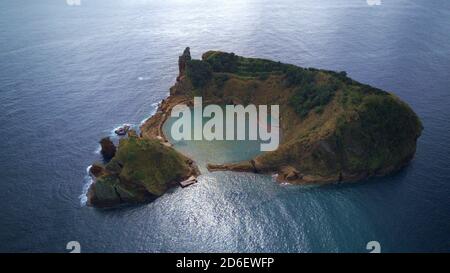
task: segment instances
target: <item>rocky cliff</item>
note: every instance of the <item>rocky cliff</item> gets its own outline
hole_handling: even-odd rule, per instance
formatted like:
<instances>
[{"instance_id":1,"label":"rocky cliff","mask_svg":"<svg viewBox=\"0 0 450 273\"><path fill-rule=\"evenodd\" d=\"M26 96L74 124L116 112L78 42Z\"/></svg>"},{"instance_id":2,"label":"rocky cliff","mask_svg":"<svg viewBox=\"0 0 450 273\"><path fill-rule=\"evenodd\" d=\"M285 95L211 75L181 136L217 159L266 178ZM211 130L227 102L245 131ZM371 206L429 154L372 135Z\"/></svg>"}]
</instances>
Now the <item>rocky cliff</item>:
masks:
<instances>
[{"instance_id":1,"label":"rocky cliff","mask_svg":"<svg viewBox=\"0 0 450 273\"><path fill-rule=\"evenodd\" d=\"M218 103L280 105L280 117L281 143L276 151L263 153L249 161L207 166L210 171L228 170L278 174L279 180L295 183L317 183L358 180L366 177L390 174L404 166L415 156L416 142L423 128L418 117L407 104L391 93L358 82L348 77L345 72L338 72L309 68L303 68L288 64L261 59L240 57L232 53L209 51L202 55L202 60L192 60L187 63L185 82L176 83L174 95L202 96L204 101Z\"/></svg>"},{"instance_id":2,"label":"rocky cliff","mask_svg":"<svg viewBox=\"0 0 450 273\"><path fill-rule=\"evenodd\" d=\"M95 179L88 192L88 204L97 207L109 207L125 203L138 203L149 202L162 195L170 188L178 185L178 183L192 176L196 176L199 174L198 170L191 160L176 151L164 142L155 138L148 138L140 137L131 131L127 138L121 139L116 153L108 163L104 164L93 164L89 171Z\"/></svg>"},{"instance_id":3,"label":"rocky cliff","mask_svg":"<svg viewBox=\"0 0 450 273\"><path fill-rule=\"evenodd\" d=\"M373 176L389 174L402 168L414 157L417 141L423 128L418 117L407 104L391 93L358 82L347 77L346 73L309 68L304 68L263 59L241 57L231 53L212 51L204 53L201 60L192 60L188 47L179 58L179 75L175 84L170 90L170 96L162 101L157 113L141 125L141 135L130 132L127 138L121 140L117 149L106 139L102 140L105 157L111 160L106 164L94 164L90 170L96 181L89 190L88 198L90 205L103 207L126 203L135 203L151 201L182 180L200 174L193 161L173 149L162 132L162 126L170 114L171 108L180 103L191 105L194 96L202 96L204 104L232 104L279 105L281 140L278 150L263 153L251 160L219 165L208 164L209 171L225 170L277 174L279 180L294 183L324 183L342 181L352 181Z\"/></svg>"}]
</instances>

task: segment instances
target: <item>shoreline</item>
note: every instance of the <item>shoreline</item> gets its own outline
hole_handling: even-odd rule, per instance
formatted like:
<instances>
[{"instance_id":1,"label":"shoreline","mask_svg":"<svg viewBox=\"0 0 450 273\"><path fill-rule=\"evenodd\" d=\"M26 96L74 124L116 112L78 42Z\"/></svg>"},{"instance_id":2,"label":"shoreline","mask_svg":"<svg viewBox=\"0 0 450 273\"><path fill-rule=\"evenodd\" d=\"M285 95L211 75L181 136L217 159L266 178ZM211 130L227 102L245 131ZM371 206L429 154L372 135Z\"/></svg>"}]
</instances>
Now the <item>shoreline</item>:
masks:
<instances>
[{"instance_id":1,"label":"shoreline","mask_svg":"<svg viewBox=\"0 0 450 273\"><path fill-rule=\"evenodd\" d=\"M278 168L265 166L261 167L257 157L248 160L218 164L207 163L205 167L210 172L223 171L256 173L273 176L276 175L276 181L280 184L287 183L293 185L322 185L340 183L353 183L373 177L379 177L396 172L407 166L414 156L410 157L395 168L389 168L374 174L369 172L353 174L349 173L342 173L327 176L303 174L291 166L285 166ZM196 167L199 175L201 174L194 159L189 155L175 148L164 133L163 127L165 123L170 116L172 108L179 104L193 105L193 98L182 94L186 87L184 83L185 77L178 77L174 86L171 87L169 95L160 102L156 112L139 126L140 130L140 137L160 140L163 145L171 147L179 153L188 158ZM223 103L227 101L223 100L211 99L204 98L203 105L205 106L212 103Z\"/></svg>"},{"instance_id":2,"label":"shoreline","mask_svg":"<svg viewBox=\"0 0 450 273\"><path fill-rule=\"evenodd\" d=\"M268 174L277 174L277 181L281 183L300 184L324 184L361 181L365 179L393 174L408 165L414 157L416 150L416 144L423 128L419 118L409 106L395 95L377 88L358 82L348 77L346 73L317 69L296 67L296 73L288 68L280 78L276 73L268 77L258 76L250 80L251 84L239 78L239 73L249 72L246 68L250 62L264 62L264 60L238 57L235 61L238 68L232 73L227 73L228 83L214 87L208 86L202 89L203 94L220 99L221 103L232 102L236 99L246 98L243 102L258 104L271 104L275 102L284 107L284 111L280 112L280 130L285 137L280 142L277 150L263 153L249 160L220 164L207 164L208 171L232 171ZM232 68L221 67L233 58L234 54L217 51L208 51L202 55L202 62L212 66L218 74ZM286 82L293 81L307 79L312 74L314 89L302 83L295 85L295 90ZM259 65L259 69L267 69L268 63ZM277 63L269 62L272 66L277 67ZM368 121L376 126L367 126ZM253 67L250 72L259 71ZM241 88L240 92L234 91ZM220 96L215 95L220 92Z\"/></svg>"},{"instance_id":3,"label":"shoreline","mask_svg":"<svg viewBox=\"0 0 450 273\"><path fill-rule=\"evenodd\" d=\"M192 60L188 47L179 58L179 74L167 97L160 101L155 113L139 126L139 135L133 130L128 133L128 137L120 141L117 156L115 147L105 143L106 154L112 154L113 160L111 164L95 167L102 183L94 182L90 188L91 193L97 192L100 201L112 197L114 202L118 198L120 202L139 202L147 200L146 196L161 196L167 189L191 176L198 177L201 173L192 156L176 149L164 132L163 126L169 118L174 107L181 104L192 107L196 96L202 96L203 106L213 104L226 105L231 104L282 105L280 130L284 136L276 150L263 152L248 160L218 164L205 164L209 172L220 171L248 172L276 176L276 182L300 185L317 185L358 181L376 176L382 176L398 171L413 159L416 149L416 142L423 128L420 120L410 107L391 93L358 82L347 77L345 72L339 72L299 67L268 60L240 57L233 54L217 51L208 51L202 55L202 60ZM253 76L242 77L249 73ZM392 117L391 113L399 114Z\"/></svg>"},{"instance_id":4,"label":"shoreline","mask_svg":"<svg viewBox=\"0 0 450 273\"><path fill-rule=\"evenodd\" d=\"M300 178L290 179L293 171L296 175L297 171L286 168L282 168L277 170L261 170L257 169L254 159L238 162L231 162L220 164L215 164L207 163L205 167L210 172L223 171L256 173L273 176L276 175L276 181L280 184L287 183L293 185L323 185L343 182L339 177L333 176L317 176L305 175ZM189 155L175 148L164 133L163 126L170 116L171 111L177 104L185 104L189 106L193 104L193 98L182 95L171 94L161 101L154 114L143 122L139 127L141 131L140 137L160 140L166 146L171 147L179 153L191 160L194 165L197 166L196 161ZM359 175L352 177L347 177L346 182L355 182L360 180L367 179L371 175ZM219 103L224 101L204 100L203 104L215 103ZM181 81L177 81L173 88L179 88L179 84L181 85ZM201 174L199 170L197 177Z\"/></svg>"}]
</instances>

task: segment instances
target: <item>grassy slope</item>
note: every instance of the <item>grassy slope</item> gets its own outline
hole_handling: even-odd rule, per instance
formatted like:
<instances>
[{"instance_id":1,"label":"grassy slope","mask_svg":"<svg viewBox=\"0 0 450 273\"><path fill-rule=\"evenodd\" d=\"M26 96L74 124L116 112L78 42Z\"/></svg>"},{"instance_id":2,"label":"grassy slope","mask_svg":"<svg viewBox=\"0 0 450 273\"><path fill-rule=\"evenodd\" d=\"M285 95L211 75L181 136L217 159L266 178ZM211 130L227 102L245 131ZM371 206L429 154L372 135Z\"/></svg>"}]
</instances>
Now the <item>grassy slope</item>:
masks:
<instances>
[{"instance_id":1,"label":"grassy slope","mask_svg":"<svg viewBox=\"0 0 450 273\"><path fill-rule=\"evenodd\" d=\"M171 187L191 174L191 171L186 158L172 148L162 145L159 140L141 138L134 136L130 136L126 139L122 139L119 144L118 151L114 158L105 166L103 174L98 177L91 190L91 204L98 206L109 206L125 202L144 202L162 195Z\"/></svg>"},{"instance_id":2,"label":"grassy slope","mask_svg":"<svg viewBox=\"0 0 450 273\"><path fill-rule=\"evenodd\" d=\"M189 167L186 163L184 158L177 152L173 149L163 145L157 140L143 139L135 137L128 137L130 138L121 140L117 155L114 160L119 162L123 162L123 166L120 175L121 180L128 181L137 182L145 187L147 191L154 195L160 196L166 191L169 186L168 184L182 178L189 172Z\"/></svg>"},{"instance_id":3,"label":"grassy slope","mask_svg":"<svg viewBox=\"0 0 450 273\"><path fill-rule=\"evenodd\" d=\"M280 104L282 142L278 150L260 155L255 160L259 169L266 171L276 171L285 166L292 166L306 175L327 177L334 180L355 178L387 173L401 167L411 159L415 152L416 140L420 135L422 128L421 122L409 106L390 93L357 82L347 77L345 73L313 69L306 69L287 64L266 60L240 57L233 54L211 51L204 54L201 61L197 61L197 67L188 67L188 78L195 74L197 68L203 70L201 75L211 75L204 79L200 77L193 86L194 90L193 95L201 95L207 99L229 103ZM213 73L206 73L205 69Z\"/></svg>"}]
</instances>

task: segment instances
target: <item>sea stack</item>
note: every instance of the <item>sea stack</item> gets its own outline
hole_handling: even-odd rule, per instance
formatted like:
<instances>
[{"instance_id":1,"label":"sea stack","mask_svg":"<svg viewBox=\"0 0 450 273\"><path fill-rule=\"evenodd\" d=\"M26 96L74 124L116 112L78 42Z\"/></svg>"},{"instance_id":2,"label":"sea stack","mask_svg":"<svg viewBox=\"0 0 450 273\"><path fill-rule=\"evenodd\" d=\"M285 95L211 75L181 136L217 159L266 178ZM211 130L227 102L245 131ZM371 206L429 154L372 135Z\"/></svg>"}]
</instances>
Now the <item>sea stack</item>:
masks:
<instances>
[{"instance_id":1,"label":"sea stack","mask_svg":"<svg viewBox=\"0 0 450 273\"><path fill-rule=\"evenodd\" d=\"M177 81L180 81L185 74L187 62L191 60L190 49L189 47L186 47L182 55L180 56L179 57L178 63L179 69L179 74L177 78Z\"/></svg>"},{"instance_id":2,"label":"sea stack","mask_svg":"<svg viewBox=\"0 0 450 273\"><path fill-rule=\"evenodd\" d=\"M107 160L107 161L114 157L114 156L116 152L116 148L114 144L110 139L109 137L105 137L100 140L101 149L101 153L105 160Z\"/></svg>"}]
</instances>

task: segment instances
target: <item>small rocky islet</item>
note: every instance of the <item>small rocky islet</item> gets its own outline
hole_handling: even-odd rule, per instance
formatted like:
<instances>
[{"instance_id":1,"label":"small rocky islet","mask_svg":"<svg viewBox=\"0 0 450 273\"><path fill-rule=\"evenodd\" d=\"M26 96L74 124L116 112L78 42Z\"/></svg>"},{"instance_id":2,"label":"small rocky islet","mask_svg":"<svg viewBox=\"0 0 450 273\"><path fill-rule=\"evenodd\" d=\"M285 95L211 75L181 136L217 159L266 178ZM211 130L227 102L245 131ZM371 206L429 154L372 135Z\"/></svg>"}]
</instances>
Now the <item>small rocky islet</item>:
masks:
<instances>
[{"instance_id":1,"label":"small rocky islet","mask_svg":"<svg viewBox=\"0 0 450 273\"><path fill-rule=\"evenodd\" d=\"M106 163L94 163L90 169L90 173L94 180L88 191L88 204L97 207L110 207L125 203L142 203L151 201L182 182L197 177L200 173L194 161L177 151L171 146L161 128L176 104L192 105L194 96L202 96L204 104L280 105L280 129L282 136L279 147L274 151L262 153L251 160L224 164L208 164L208 171L228 170L272 174L276 174L279 181L297 184L313 184L362 180L369 177L386 175L396 171L407 165L415 155L416 143L423 129L421 121L410 107L393 94L351 79L345 73L312 68L306 68L258 58L247 58L220 51L209 51L203 54L201 60L192 59L188 47L178 59L179 73L175 84L170 90L170 96L161 102L156 113L141 126L139 135L133 130L128 131L126 136L121 138L117 148L108 137L101 140L102 152Z\"/></svg>"}]
</instances>

